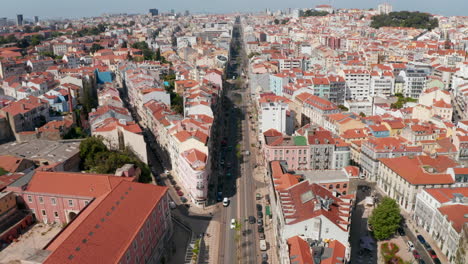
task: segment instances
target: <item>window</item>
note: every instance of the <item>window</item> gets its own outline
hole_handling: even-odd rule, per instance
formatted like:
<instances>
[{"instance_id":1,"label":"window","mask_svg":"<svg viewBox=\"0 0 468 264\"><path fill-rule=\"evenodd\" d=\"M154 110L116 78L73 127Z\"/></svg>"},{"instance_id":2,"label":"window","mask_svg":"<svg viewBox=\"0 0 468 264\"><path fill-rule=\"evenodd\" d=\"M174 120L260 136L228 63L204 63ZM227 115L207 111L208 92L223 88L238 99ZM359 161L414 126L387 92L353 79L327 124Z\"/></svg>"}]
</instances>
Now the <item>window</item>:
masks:
<instances>
[{"instance_id":1,"label":"window","mask_svg":"<svg viewBox=\"0 0 468 264\"><path fill-rule=\"evenodd\" d=\"M29 195L27 197L29 203L32 203L32 197L33 196Z\"/></svg>"},{"instance_id":2,"label":"window","mask_svg":"<svg viewBox=\"0 0 468 264\"><path fill-rule=\"evenodd\" d=\"M347 184L345 184L347 183L343 184L343 188L347 188Z\"/></svg>"},{"instance_id":3,"label":"window","mask_svg":"<svg viewBox=\"0 0 468 264\"><path fill-rule=\"evenodd\" d=\"M331 183L329 186L329 189L333 189L333 185Z\"/></svg>"},{"instance_id":4,"label":"window","mask_svg":"<svg viewBox=\"0 0 468 264\"><path fill-rule=\"evenodd\" d=\"M59 215L57 211L54 211L54 214L55 218L59 218Z\"/></svg>"},{"instance_id":5,"label":"window","mask_svg":"<svg viewBox=\"0 0 468 264\"><path fill-rule=\"evenodd\" d=\"M68 200L68 203L71 208L74 204L73 201L74 200Z\"/></svg>"},{"instance_id":6,"label":"window","mask_svg":"<svg viewBox=\"0 0 468 264\"><path fill-rule=\"evenodd\" d=\"M52 205L56 205L56 200L53 196L51 199L51 203Z\"/></svg>"},{"instance_id":7,"label":"window","mask_svg":"<svg viewBox=\"0 0 468 264\"><path fill-rule=\"evenodd\" d=\"M43 198L44 197L40 196L37 198L39 199L39 203L42 204L44 203Z\"/></svg>"},{"instance_id":8,"label":"window","mask_svg":"<svg viewBox=\"0 0 468 264\"><path fill-rule=\"evenodd\" d=\"M46 216L46 212L43 208L43 210L41 210L42 215L45 216Z\"/></svg>"},{"instance_id":9,"label":"window","mask_svg":"<svg viewBox=\"0 0 468 264\"><path fill-rule=\"evenodd\" d=\"M144 233L142 230L140 233L140 239L143 239L144 237Z\"/></svg>"},{"instance_id":10,"label":"window","mask_svg":"<svg viewBox=\"0 0 468 264\"><path fill-rule=\"evenodd\" d=\"M137 247L137 242L135 239L133 243L133 247L136 251Z\"/></svg>"},{"instance_id":11,"label":"window","mask_svg":"<svg viewBox=\"0 0 468 264\"><path fill-rule=\"evenodd\" d=\"M340 188L340 184L338 184L337 183L336 188Z\"/></svg>"}]
</instances>

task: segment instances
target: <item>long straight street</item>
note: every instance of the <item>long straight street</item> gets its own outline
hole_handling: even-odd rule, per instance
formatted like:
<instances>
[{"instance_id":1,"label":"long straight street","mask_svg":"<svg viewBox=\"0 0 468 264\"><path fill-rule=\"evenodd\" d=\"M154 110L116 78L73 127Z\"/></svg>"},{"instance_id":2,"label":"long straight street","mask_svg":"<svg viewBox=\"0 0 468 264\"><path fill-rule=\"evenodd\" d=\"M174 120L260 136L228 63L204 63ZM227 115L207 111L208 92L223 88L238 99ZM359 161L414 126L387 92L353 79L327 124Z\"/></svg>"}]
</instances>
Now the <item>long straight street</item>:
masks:
<instances>
[{"instance_id":1,"label":"long straight street","mask_svg":"<svg viewBox=\"0 0 468 264\"><path fill-rule=\"evenodd\" d=\"M249 133L249 127L246 108L250 103L244 93L244 87L239 87L239 82L227 86L226 104L227 112L227 126L224 137L227 143L227 147L222 151L221 158L227 157L221 163L225 164L225 168L224 175L219 175L224 178L223 194L230 199L230 203L228 207L222 209L221 216L220 252L218 263L258 263L258 252L257 223L250 224L247 220L249 216L255 216L254 197L256 184L252 174L253 167L251 163L250 157L245 155L250 146ZM234 28L233 39L231 63L228 67L227 77L232 79L232 76L240 78L244 64L238 62L246 58L242 43L239 20L237 20ZM236 230L231 229L231 222L233 218L239 224L240 228ZM218 185L223 182L221 179Z\"/></svg>"}]
</instances>

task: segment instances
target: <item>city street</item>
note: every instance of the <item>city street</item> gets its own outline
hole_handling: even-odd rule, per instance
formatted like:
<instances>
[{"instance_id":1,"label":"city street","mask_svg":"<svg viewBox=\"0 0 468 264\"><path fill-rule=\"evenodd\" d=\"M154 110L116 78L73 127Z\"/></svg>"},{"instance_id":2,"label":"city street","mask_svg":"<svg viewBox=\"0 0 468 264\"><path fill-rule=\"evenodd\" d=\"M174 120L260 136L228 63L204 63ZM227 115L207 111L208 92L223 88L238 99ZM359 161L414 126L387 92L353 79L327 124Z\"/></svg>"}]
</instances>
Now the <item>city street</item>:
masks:
<instances>
[{"instance_id":1,"label":"city street","mask_svg":"<svg viewBox=\"0 0 468 264\"><path fill-rule=\"evenodd\" d=\"M230 107L228 112L227 121L228 127L225 129L227 142L226 155L223 194L230 198L230 205L222 210L222 222L220 240L220 251L218 263L258 263L258 255L259 257L257 234L257 223L250 224L246 221L249 216L256 216L256 212L254 206L255 197L254 196L256 183L252 176L253 164L250 157L245 155L245 151L250 149L249 127L246 108L250 103L242 91L233 89L242 89L245 87L236 87L237 84L229 85L229 89L227 93L226 107ZM242 43L240 29L240 25L237 23L234 29L233 36L233 45L231 62L237 61L237 56L245 56L242 47ZM230 68L228 65L228 78L232 76L240 76L242 72L242 64L234 62ZM235 230L231 230L230 225L231 219L236 219L241 225L241 230L237 235Z\"/></svg>"}]
</instances>

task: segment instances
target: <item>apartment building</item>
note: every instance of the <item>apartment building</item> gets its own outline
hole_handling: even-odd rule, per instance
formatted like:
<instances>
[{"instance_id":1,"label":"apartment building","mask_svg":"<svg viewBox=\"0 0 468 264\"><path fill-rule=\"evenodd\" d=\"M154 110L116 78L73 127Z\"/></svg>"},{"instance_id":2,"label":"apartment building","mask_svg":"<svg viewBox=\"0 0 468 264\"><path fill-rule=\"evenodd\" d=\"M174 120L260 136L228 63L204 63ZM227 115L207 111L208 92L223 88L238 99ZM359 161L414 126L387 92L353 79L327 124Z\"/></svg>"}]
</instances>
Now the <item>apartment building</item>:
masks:
<instances>
[{"instance_id":1,"label":"apartment building","mask_svg":"<svg viewBox=\"0 0 468 264\"><path fill-rule=\"evenodd\" d=\"M290 169L307 170L317 170L340 169L349 165L350 155L349 145L338 139L332 137L332 134L326 130L317 128L316 130L306 131L304 135L285 136L278 131L272 129L263 133L264 138L263 153L266 161L283 160L287 162Z\"/></svg>"},{"instance_id":2,"label":"apartment building","mask_svg":"<svg viewBox=\"0 0 468 264\"><path fill-rule=\"evenodd\" d=\"M403 94L405 97L418 98L421 94L426 88L426 85L427 73L425 70L421 69L412 69L410 68L400 72L399 76L401 76L404 82L403 90Z\"/></svg>"},{"instance_id":3,"label":"apartment building","mask_svg":"<svg viewBox=\"0 0 468 264\"><path fill-rule=\"evenodd\" d=\"M435 188L446 188L450 187L456 182L454 177L447 172L448 169L459 165L456 162L446 156L439 156L435 157L425 156L402 156L404 157L386 158L379 159L379 166L377 176L377 185L384 193L398 202L401 208L412 215L415 209L416 199L416 195L424 189Z\"/></svg>"},{"instance_id":4,"label":"apartment building","mask_svg":"<svg viewBox=\"0 0 468 264\"><path fill-rule=\"evenodd\" d=\"M443 188L425 189L416 195L416 201L414 215L413 217L417 225L423 228L429 233L450 262L454 263L455 256L459 248L459 244L462 228L465 223L464 215L468 213L468 187L460 187L456 188Z\"/></svg>"},{"instance_id":5,"label":"apartment building","mask_svg":"<svg viewBox=\"0 0 468 264\"><path fill-rule=\"evenodd\" d=\"M287 134L292 134L294 127L294 118L291 113L289 109L289 100L285 97L267 94L261 94L259 101L259 114L258 118L259 122L259 132L260 134L271 129L274 129L282 133Z\"/></svg>"},{"instance_id":6,"label":"apartment building","mask_svg":"<svg viewBox=\"0 0 468 264\"><path fill-rule=\"evenodd\" d=\"M273 224L276 228L274 232L279 248L280 260L282 264L284 262L289 263L289 248L287 240L300 234L303 237L314 241L333 240L340 242L345 248L344 259L349 259L350 253L350 248L348 240L349 236L349 227L351 219L351 210L353 203L354 195L345 195L338 198L333 195L328 189L321 186L308 180L299 182L300 176L291 174L286 171L279 161L272 161L269 167L272 183L270 193L272 194L271 204L272 210L277 217L273 218Z\"/></svg>"},{"instance_id":7,"label":"apartment building","mask_svg":"<svg viewBox=\"0 0 468 264\"><path fill-rule=\"evenodd\" d=\"M390 71L372 71L370 74L370 83L369 94L371 97L380 96L389 96L393 94L394 94L394 76L392 72Z\"/></svg>"},{"instance_id":8,"label":"apartment building","mask_svg":"<svg viewBox=\"0 0 468 264\"><path fill-rule=\"evenodd\" d=\"M405 156L416 155L421 155L422 151L422 146L410 146L404 139L392 137L377 138L375 137L369 137L368 139L361 142L360 149L360 163L362 170L362 175L370 181L376 182L379 168L379 159L384 158L393 158Z\"/></svg>"},{"instance_id":9,"label":"apartment building","mask_svg":"<svg viewBox=\"0 0 468 264\"><path fill-rule=\"evenodd\" d=\"M9 126L7 129L11 130L14 136L17 137L19 132L28 131L34 131L36 127L40 127L49 121L49 105L47 101L36 97L31 96L11 103L5 107L0 109L0 115L5 117L8 122Z\"/></svg>"},{"instance_id":10,"label":"apartment building","mask_svg":"<svg viewBox=\"0 0 468 264\"><path fill-rule=\"evenodd\" d=\"M340 111L336 105L331 102L327 100L314 95L307 97L303 103L302 114L313 124L318 125L322 127L324 126L324 120L326 115L339 113Z\"/></svg>"},{"instance_id":11,"label":"apartment building","mask_svg":"<svg viewBox=\"0 0 468 264\"><path fill-rule=\"evenodd\" d=\"M61 172L49 172L37 171L32 177L21 189L19 193L39 221L49 223L69 223L61 233L59 233L44 249L50 253L43 263L62 263L71 261L84 262L101 262L104 258L107 262L118 263L123 262L127 263L158 262L165 255L166 247L172 235L172 223L169 206L169 199L166 187L132 182L132 178L119 177L104 175Z\"/></svg>"},{"instance_id":12,"label":"apartment building","mask_svg":"<svg viewBox=\"0 0 468 264\"><path fill-rule=\"evenodd\" d=\"M347 70L343 70L342 73L344 76L346 83L346 98L354 100L361 100L368 99L370 92L370 72L366 70L351 69Z\"/></svg>"}]
</instances>

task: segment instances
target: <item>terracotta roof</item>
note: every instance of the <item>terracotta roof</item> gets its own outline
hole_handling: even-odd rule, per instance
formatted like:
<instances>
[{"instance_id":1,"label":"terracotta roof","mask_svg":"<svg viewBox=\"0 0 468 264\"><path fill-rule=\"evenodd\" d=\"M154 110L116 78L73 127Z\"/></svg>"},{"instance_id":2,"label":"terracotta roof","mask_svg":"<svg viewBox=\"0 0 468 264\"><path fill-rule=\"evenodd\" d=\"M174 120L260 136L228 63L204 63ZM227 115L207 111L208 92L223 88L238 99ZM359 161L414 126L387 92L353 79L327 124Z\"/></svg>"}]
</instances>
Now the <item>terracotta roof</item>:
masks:
<instances>
[{"instance_id":1,"label":"terracotta roof","mask_svg":"<svg viewBox=\"0 0 468 264\"><path fill-rule=\"evenodd\" d=\"M12 102L7 106L1 109L0 111L8 113L13 116L17 115L18 114L23 114L31 111L43 105L47 105L48 107L48 103L47 100L40 99L36 97L32 96L28 97L15 102Z\"/></svg>"},{"instance_id":2,"label":"terracotta roof","mask_svg":"<svg viewBox=\"0 0 468 264\"><path fill-rule=\"evenodd\" d=\"M14 156L6 155L0 155L0 167L9 172L17 172L18 168L21 164L23 160L23 158L19 158Z\"/></svg>"},{"instance_id":3,"label":"terracotta roof","mask_svg":"<svg viewBox=\"0 0 468 264\"><path fill-rule=\"evenodd\" d=\"M304 240L298 236L290 237L287 241L289 248L289 257L292 263L301 264L315 264L315 263L312 257L312 250L308 243Z\"/></svg>"},{"instance_id":4,"label":"terracotta roof","mask_svg":"<svg viewBox=\"0 0 468 264\"><path fill-rule=\"evenodd\" d=\"M324 259L319 263L322 264L333 264L342 263L345 258L346 249L344 245L337 240L333 240L328 243L328 249L332 249L333 253L332 254L329 258Z\"/></svg>"},{"instance_id":5,"label":"terracotta roof","mask_svg":"<svg viewBox=\"0 0 468 264\"><path fill-rule=\"evenodd\" d=\"M46 264L79 263L117 263L123 256L140 230L144 228L144 224L158 206L162 198L167 191L167 187L145 184L136 183L125 181L120 181L116 186L112 186L112 190L100 201L93 201L91 204L99 202L96 206L84 209L84 211L92 209L92 212L84 216L79 215L72 223L78 222L78 226L57 246L45 261ZM121 178L119 177L108 177L111 178ZM59 235L58 239L64 234Z\"/></svg>"},{"instance_id":6,"label":"terracotta roof","mask_svg":"<svg viewBox=\"0 0 468 264\"><path fill-rule=\"evenodd\" d=\"M461 194L465 197L468 197L468 187L460 187L456 188L428 188L424 190L441 204L449 202L453 200L455 196L453 195L456 193Z\"/></svg>"},{"instance_id":7,"label":"terracotta roof","mask_svg":"<svg viewBox=\"0 0 468 264\"><path fill-rule=\"evenodd\" d=\"M449 205L438 208L438 209L441 213L442 214L446 216L448 220L452 223L452 227L459 233L461 233L462 228L464 224L468 222L466 216L468 213L468 205L456 204L454 205Z\"/></svg>"},{"instance_id":8,"label":"terracotta roof","mask_svg":"<svg viewBox=\"0 0 468 264\"><path fill-rule=\"evenodd\" d=\"M457 166L458 164L447 156L439 156L432 158L429 156L417 156L413 157L403 156L404 157L392 158L383 158L379 160L382 163L408 182L415 185L436 184L451 184L455 182L451 175L446 173L447 169ZM430 172L432 170L435 172Z\"/></svg>"},{"instance_id":9,"label":"terracotta roof","mask_svg":"<svg viewBox=\"0 0 468 264\"><path fill-rule=\"evenodd\" d=\"M111 175L75 173L69 172L54 172L36 171L28 185L25 191L27 192L55 194L72 195L86 197L98 197L108 192L119 183L124 180L134 180L129 178L115 177Z\"/></svg>"}]
</instances>

